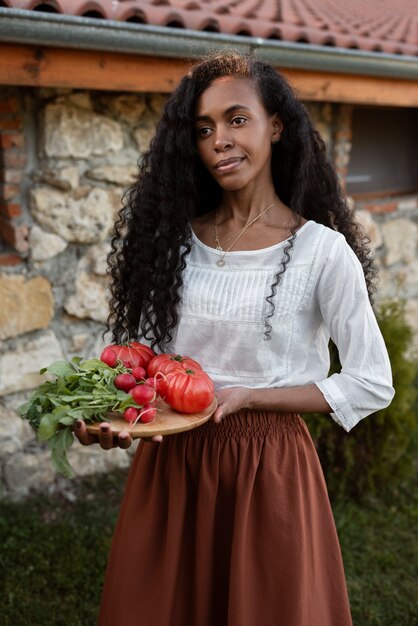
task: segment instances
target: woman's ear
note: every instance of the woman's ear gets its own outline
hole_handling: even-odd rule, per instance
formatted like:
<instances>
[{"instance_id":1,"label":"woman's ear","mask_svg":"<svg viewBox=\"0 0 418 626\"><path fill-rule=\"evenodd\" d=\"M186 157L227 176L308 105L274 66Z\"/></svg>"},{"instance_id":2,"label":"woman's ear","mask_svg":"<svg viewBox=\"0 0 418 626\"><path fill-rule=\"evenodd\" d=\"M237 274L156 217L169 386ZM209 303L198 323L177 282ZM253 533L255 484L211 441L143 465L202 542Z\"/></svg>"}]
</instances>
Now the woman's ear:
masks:
<instances>
[{"instance_id":1,"label":"woman's ear","mask_svg":"<svg viewBox=\"0 0 418 626\"><path fill-rule=\"evenodd\" d=\"M272 144L277 143L280 141L282 130L283 132L283 124L281 119L278 114L274 114L273 118L272 119L272 126L273 130L272 137Z\"/></svg>"}]
</instances>

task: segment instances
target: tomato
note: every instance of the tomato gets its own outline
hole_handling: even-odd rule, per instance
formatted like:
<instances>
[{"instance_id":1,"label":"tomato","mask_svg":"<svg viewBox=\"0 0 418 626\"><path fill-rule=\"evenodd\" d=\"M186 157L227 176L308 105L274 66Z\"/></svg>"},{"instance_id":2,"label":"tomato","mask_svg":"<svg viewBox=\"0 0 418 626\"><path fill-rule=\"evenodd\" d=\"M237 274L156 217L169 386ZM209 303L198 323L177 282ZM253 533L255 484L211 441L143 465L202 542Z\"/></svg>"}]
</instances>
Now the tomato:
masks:
<instances>
[{"instance_id":1,"label":"tomato","mask_svg":"<svg viewBox=\"0 0 418 626\"><path fill-rule=\"evenodd\" d=\"M161 369L165 363L170 362L171 357L175 357L175 354L161 354L156 356L148 363L147 367L147 371L148 377L154 377L157 371L162 371Z\"/></svg>"},{"instance_id":2,"label":"tomato","mask_svg":"<svg viewBox=\"0 0 418 626\"><path fill-rule=\"evenodd\" d=\"M155 355L154 351L148 346L138 342L132 341L128 345L136 350L140 354L141 358L140 366L146 368L147 365Z\"/></svg>"},{"instance_id":3,"label":"tomato","mask_svg":"<svg viewBox=\"0 0 418 626\"><path fill-rule=\"evenodd\" d=\"M175 369L187 369L200 370L202 369L199 363L187 356L171 354L161 354L153 358L148 365L147 370L149 377L154 377L158 373L165 374Z\"/></svg>"},{"instance_id":4,"label":"tomato","mask_svg":"<svg viewBox=\"0 0 418 626\"><path fill-rule=\"evenodd\" d=\"M200 369L195 370L179 368L167 373L163 383L163 391L165 400L171 407L180 412L188 414L202 411L210 405L214 398L214 386L213 382L207 374Z\"/></svg>"},{"instance_id":5,"label":"tomato","mask_svg":"<svg viewBox=\"0 0 418 626\"><path fill-rule=\"evenodd\" d=\"M112 346L107 346L102 352L100 357L100 361L101 360L110 367L114 367L117 363L117 346L110 345Z\"/></svg>"},{"instance_id":6,"label":"tomato","mask_svg":"<svg viewBox=\"0 0 418 626\"><path fill-rule=\"evenodd\" d=\"M139 366L145 368L147 364L154 356L154 352L149 348L137 342L132 342L127 345L120 345L112 344L106 347L102 352L100 359L107 364L112 367L116 365L117 361L121 361L125 367L132 369Z\"/></svg>"}]
</instances>

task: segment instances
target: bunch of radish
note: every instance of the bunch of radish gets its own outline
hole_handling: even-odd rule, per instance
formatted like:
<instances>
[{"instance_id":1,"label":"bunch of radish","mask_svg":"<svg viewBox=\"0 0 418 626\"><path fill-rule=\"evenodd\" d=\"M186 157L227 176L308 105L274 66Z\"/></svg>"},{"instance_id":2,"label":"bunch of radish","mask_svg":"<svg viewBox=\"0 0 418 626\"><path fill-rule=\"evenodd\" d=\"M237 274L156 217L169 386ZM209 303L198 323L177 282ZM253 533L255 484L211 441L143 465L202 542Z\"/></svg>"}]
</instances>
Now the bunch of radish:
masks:
<instances>
[{"instance_id":1,"label":"bunch of radish","mask_svg":"<svg viewBox=\"0 0 418 626\"><path fill-rule=\"evenodd\" d=\"M214 398L214 386L212 380L202 369L198 362L186 356L171 354L164 354L156 355L150 347L137 342L131 342L126 345L109 345L103 351L100 357L102 361L112 368L122 364L129 372L116 374L114 381L115 387L131 395L133 400L138 407L132 406L125 409L123 416L130 424L134 424L138 421L145 423L152 422L156 415L156 400L158 394L173 408L181 413L192 414L203 410L209 406Z\"/></svg>"}]
</instances>

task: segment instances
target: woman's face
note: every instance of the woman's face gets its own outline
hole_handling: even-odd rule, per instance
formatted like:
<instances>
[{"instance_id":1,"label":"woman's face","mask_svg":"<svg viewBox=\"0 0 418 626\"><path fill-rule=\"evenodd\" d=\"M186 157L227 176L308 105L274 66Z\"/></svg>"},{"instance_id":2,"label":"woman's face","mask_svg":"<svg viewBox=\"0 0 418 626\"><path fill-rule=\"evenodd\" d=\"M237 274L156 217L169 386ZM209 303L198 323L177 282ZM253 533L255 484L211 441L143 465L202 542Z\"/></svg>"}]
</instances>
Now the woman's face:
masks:
<instances>
[{"instance_id":1,"label":"woman's face","mask_svg":"<svg viewBox=\"0 0 418 626\"><path fill-rule=\"evenodd\" d=\"M196 134L197 150L202 162L219 185L225 190L234 191L244 189L258 182L262 183L271 181L271 165L272 143L279 139L282 126L281 121L277 114L269 115L260 100L253 83L249 78L223 77L214 81L199 97L196 108Z\"/></svg>"}]
</instances>

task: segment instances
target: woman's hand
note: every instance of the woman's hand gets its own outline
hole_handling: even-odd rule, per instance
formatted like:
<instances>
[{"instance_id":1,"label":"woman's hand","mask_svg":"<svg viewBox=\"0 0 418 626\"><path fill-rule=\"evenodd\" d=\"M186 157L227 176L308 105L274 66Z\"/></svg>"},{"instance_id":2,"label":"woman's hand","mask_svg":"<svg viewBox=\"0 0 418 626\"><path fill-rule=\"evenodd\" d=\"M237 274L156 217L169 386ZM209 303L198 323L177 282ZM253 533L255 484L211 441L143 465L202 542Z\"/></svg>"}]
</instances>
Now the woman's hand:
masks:
<instances>
[{"instance_id":1,"label":"woman's hand","mask_svg":"<svg viewBox=\"0 0 418 626\"><path fill-rule=\"evenodd\" d=\"M87 445L98 444L105 450L111 449L115 447L119 447L123 449L128 449L131 445L133 440L128 431L121 431L117 437L112 435L110 424L106 422L101 422L99 429L99 435L93 435L87 432L86 423L82 420L77 420L75 424L74 433L75 435L82 445ZM161 435L150 438L142 438L142 441L151 442L161 442L163 438Z\"/></svg>"},{"instance_id":2,"label":"woman's hand","mask_svg":"<svg viewBox=\"0 0 418 626\"><path fill-rule=\"evenodd\" d=\"M219 423L222 419L228 415L239 411L248 408L249 406L252 389L244 387L231 387L233 388L221 389L217 393L218 406L212 418L215 422Z\"/></svg>"}]
</instances>

